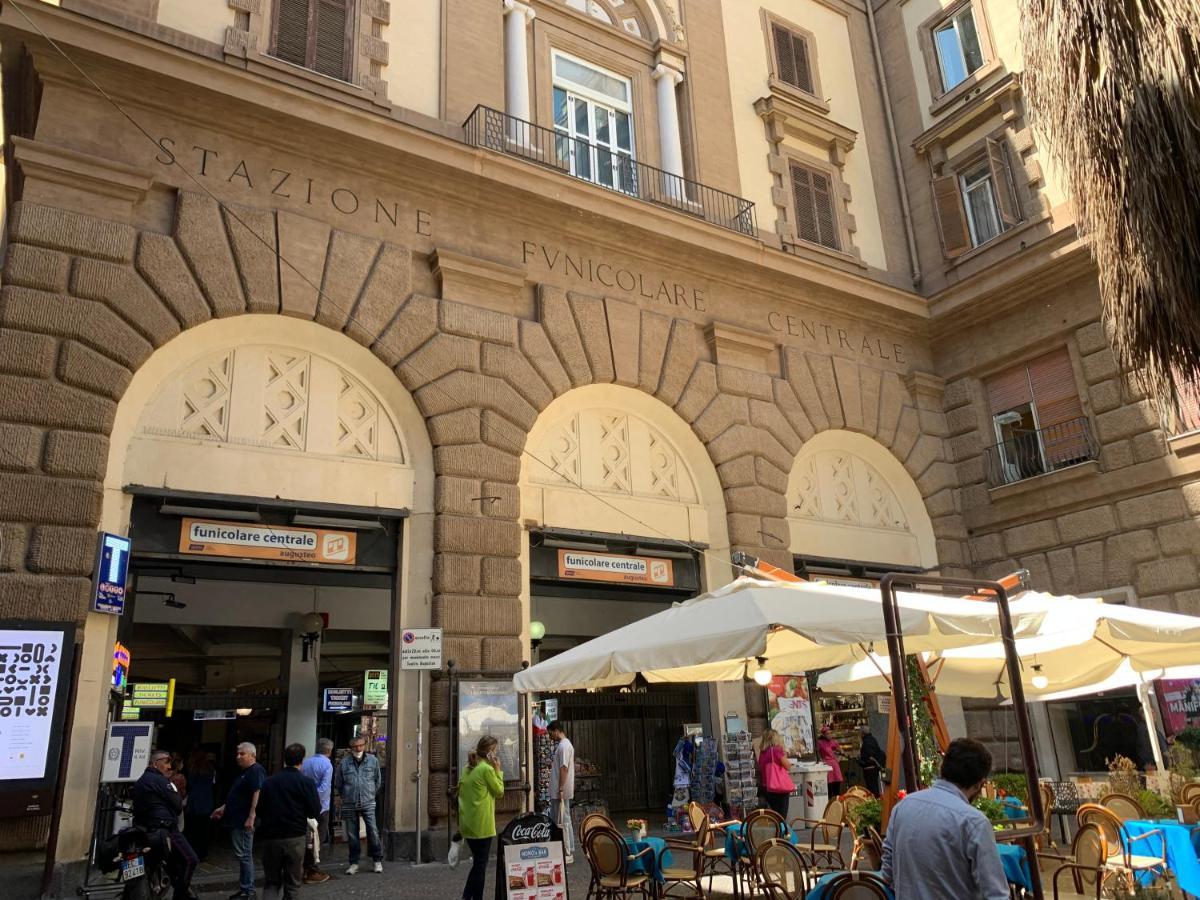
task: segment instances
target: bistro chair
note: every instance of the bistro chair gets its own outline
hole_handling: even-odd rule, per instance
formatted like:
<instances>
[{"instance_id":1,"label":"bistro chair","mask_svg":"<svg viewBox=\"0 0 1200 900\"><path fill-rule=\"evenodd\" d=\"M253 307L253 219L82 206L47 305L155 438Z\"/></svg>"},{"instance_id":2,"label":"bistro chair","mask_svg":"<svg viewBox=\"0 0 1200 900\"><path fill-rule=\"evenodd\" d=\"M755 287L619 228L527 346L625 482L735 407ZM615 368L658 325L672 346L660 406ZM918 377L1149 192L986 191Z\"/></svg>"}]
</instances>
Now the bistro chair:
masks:
<instances>
[{"instance_id":1,"label":"bistro chair","mask_svg":"<svg viewBox=\"0 0 1200 900\"><path fill-rule=\"evenodd\" d=\"M1113 792L1100 798L1099 804L1115 813L1122 821L1141 820L1146 818L1146 812L1135 799L1126 794Z\"/></svg>"},{"instance_id":2,"label":"bistro chair","mask_svg":"<svg viewBox=\"0 0 1200 900\"><path fill-rule=\"evenodd\" d=\"M860 837L856 845L851 861L851 871L878 871L882 869L883 840L878 831L872 826L867 826L865 834Z\"/></svg>"},{"instance_id":3,"label":"bistro chair","mask_svg":"<svg viewBox=\"0 0 1200 900\"><path fill-rule=\"evenodd\" d=\"M1167 872L1166 849L1166 839L1161 829L1156 829L1137 836L1131 836L1125 828L1123 820L1108 808L1095 804L1082 804L1077 815L1080 826L1092 824L1098 827L1107 843L1108 851L1107 864L1109 868L1119 872L1132 890L1137 875L1147 872L1164 878ZM1134 850L1145 849L1145 844L1139 847L1134 845L1151 837L1159 836L1163 850L1162 856L1153 856L1144 852L1139 854Z\"/></svg>"},{"instance_id":4,"label":"bistro chair","mask_svg":"<svg viewBox=\"0 0 1200 900\"><path fill-rule=\"evenodd\" d=\"M746 875L751 895L755 893L757 881L757 860L759 848L765 846L769 840L786 838L787 827L782 818L773 810L761 808L751 812L745 819L742 832L742 840L746 849L745 855L739 854L735 869L735 880Z\"/></svg>"},{"instance_id":5,"label":"bistro chair","mask_svg":"<svg viewBox=\"0 0 1200 900\"><path fill-rule=\"evenodd\" d=\"M724 848L726 829L729 825L738 824L737 819L715 823L711 822L701 806L693 801L687 806L687 813L694 831L697 835L697 841L703 848L705 873L709 879L709 892L711 892L714 876L721 873L721 867L724 866L724 872L735 876L735 863L726 857ZM702 831L705 836L700 838Z\"/></svg>"},{"instance_id":6,"label":"bistro chair","mask_svg":"<svg viewBox=\"0 0 1200 900\"><path fill-rule=\"evenodd\" d=\"M842 836L847 824L845 805L841 798L834 798L829 801L820 820L794 819L791 824L794 829L798 826L811 829L807 845L800 845L810 867L817 870L839 871L848 869L841 847Z\"/></svg>"},{"instance_id":7,"label":"bistro chair","mask_svg":"<svg viewBox=\"0 0 1200 900\"><path fill-rule=\"evenodd\" d=\"M631 854L625 840L616 830L600 825L592 828L588 833L585 854L591 868L596 885L595 894L596 898L622 898L639 895L649 900L653 895L654 882L649 874L630 874L629 867L631 862L638 859L646 859L648 869L653 850L649 846L636 854Z\"/></svg>"},{"instance_id":8,"label":"bistro chair","mask_svg":"<svg viewBox=\"0 0 1200 900\"><path fill-rule=\"evenodd\" d=\"M759 848L757 863L757 874L758 882L768 900L804 900L811 881L808 869L800 852L786 839L772 838Z\"/></svg>"},{"instance_id":9,"label":"bistro chair","mask_svg":"<svg viewBox=\"0 0 1200 900\"><path fill-rule=\"evenodd\" d=\"M1074 782L1066 781L1052 781L1048 783L1053 795L1053 803L1047 807L1047 816L1050 817L1051 813L1059 817L1061 835L1063 845L1070 845L1070 840L1067 829L1067 818L1076 815L1080 802L1078 787Z\"/></svg>"},{"instance_id":10,"label":"bistro chair","mask_svg":"<svg viewBox=\"0 0 1200 900\"><path fill-rule=\"evenodd\" d=\"M877 874L864 872L846 872L835 877L826 884L824 896L830 900L889 900L886 884Z\"/></svg>"},{"instance_id":11,"label":"bistro chair","mask_svg":"<svg viewBox=\"0 0 1200 900\"><path fill-rule=\"evenodd\" d=\"M597 827L606 827L616 831L616 825L603 813L591 813L584 816L579 825L579 839L578 846L584 848L586 858L589 833ZM591 866L591 876L584 900L590 900L594 893L598 883L596 879L595 869Z\"/></svg>"},{"instance_id":12,"label":"bistro chair","mask_svg":"<svg viewBox=\"0 0 1200 900\"><path fill-rule=\"evenodd\" d=\"M1060 897L1059 877L1065 872L1070 872L1075 894L1086 896L1094 891L1095 900L1100 900L1105 881L1114 871L1107 865L1111 852L1103 831L1095 824L1081 825L1073 841L1071 857L1055 870L1052 881L1054 900Z\"/></svg>"},{"instance_id":13,"label":"bistro chair","mask_svg":"<svg viewBox=\"0 0 1200 900\"><path fill-rule=\"evenodd\" d=\"M1200 782L1190 782L1182 786L1180 794L1180 798L1183 804L1191 804L1200 801Z\"/></svg>"},{"instance_id":14,"label":"bistro chair","mask_svg":"<svg viewBox=\"0 0 1200 900\"><path fill-rule=\"evenodd\" d=\"M686 890L682 896L702 898L706 896L701 882L706 872L705 847L711 843L711 824L705 814L701 821L693 843L679 838L666 838L666 845L660 853L658 867L662 874L663 879L659 897L679 896L678 891ZM668 867L663 863L668 852L672 855L672 865ZM687 864L681 864L685 859Z\"/></svg>"}]
</instances>

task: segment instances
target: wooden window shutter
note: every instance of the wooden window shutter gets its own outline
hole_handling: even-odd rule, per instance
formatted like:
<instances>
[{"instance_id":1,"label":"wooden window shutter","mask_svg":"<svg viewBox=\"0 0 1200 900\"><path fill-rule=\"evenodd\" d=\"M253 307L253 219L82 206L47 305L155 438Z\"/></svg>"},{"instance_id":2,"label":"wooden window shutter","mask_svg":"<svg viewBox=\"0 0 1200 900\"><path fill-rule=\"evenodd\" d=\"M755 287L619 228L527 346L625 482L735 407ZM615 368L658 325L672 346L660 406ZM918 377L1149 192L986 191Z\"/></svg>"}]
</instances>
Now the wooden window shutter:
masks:
<instances>
[{"instance_id":1,"label":"wooden window shutter","mask_svg":"<svg viewBox=\"0 0 1200 900\"><path fill-rule=\"evenodd\" d=\"M1091 457L1087 437L1088 433L1074 372L1068 351L1065 347L1031 361L1028 366L1044 453L1048 463L1053 467L1074 463Z\"/></svg>"},{"instance_id":2,"label":"wooden window shutter","mask_svg":"<svg viewBox=\"0 0 1200 900\"><path fill-rule=\"evenodd\" d=\"M353 30L350 26L350 16L353 4L351 0L315 0L315 32L312 44L312 69L327 76L344 80L349 80L349 63L351 58Z\"/></svg>"},{"instance_id":3,"label":"wooden window shutter","mask_svg":"<svg viewBox=\"0 0 1200 900\"><path fill-rule=\"evenodd\" d=\"M1173 369L1172 374L1175 390L1175 411L1176 419L1174 433L1179 434L1190 432L1200 429L1200 378L1186 378L1179 370Z\"/></svg>"},{"instance_id":4,"label":"wooden window shutter","mask_svg":"<svg viewBox=\"0 0 1200 900\"><path fill-rule=\"evenodd\" d=\"M1021 219L1019 205L1017 201L1006 144L1001 141L989 138L986 142L988 162L994 186L999 216L1005 226L1016 225Z\"/></svg>"},{"instance_id":5,"label":"wooden window shutter","mask_svg":"<svg viewBox=\"0 0 1200 900\"><path fill-rule=\"evenodd\" d=\"M935 178L932 183L934 206L944 250L946 256L952 258L962 255L973 248L961 195L958 175L952 174Z\"/></svg>"},{"instance_id":6,"label":"wooden window shutter","mask_svg":"<svg viewBox=\"0 0 1200 900\"><path fill-rule=\"evenodd\" d=\"M772 25L772 34L776 57L777 70L776 75L782 81L809 93L813 93L813 83L807 38L777 25Z\"/></svg>"},{"instance_id":7,"label":"wooden window shutter","mask_svg":"<svg viewBox=\"0 0 1200 900\"><path fill-rule=\"evenodd\" d=\"M837 227L837 220L833 204L832 182L829 176L792 162L790 167L796 214L797 235L801 240L822 245L840 251L840 243Z\"/></svg>"},{"instance_id":8,"label":"wooden window shutter","mask_svg":"<svg viewBox=\"0 0 1200 900\"><path fill-rule=\"evenodd\" d=\"M307 66L309 38L312 28L310 0L275 0L274 28L272 38L272 55L287 62L300 66Z\"/></svg>"},{"instance_id":9,"label":"wooden window shutter","mask_svg":"<svg viewBox=\"0 0 1200 900\"><path fill-rule=\"evenodd\" d=\"M990 414L994 416L1004 412L1018 408L1033 401L1033 395L1026 365L1020 365L989 378L985 383L988 396Z\"/></svg>"}]
</instances>

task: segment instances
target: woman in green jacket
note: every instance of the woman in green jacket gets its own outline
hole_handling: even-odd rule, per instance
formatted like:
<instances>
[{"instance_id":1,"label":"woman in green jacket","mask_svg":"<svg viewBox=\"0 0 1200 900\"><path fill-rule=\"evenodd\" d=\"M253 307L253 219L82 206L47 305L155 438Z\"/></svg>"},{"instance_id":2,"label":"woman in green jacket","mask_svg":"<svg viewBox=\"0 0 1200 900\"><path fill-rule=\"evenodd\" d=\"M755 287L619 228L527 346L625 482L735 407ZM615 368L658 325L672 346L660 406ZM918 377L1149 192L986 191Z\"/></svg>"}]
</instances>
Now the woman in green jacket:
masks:
<instances>
[{"instance_id":1,"label":"woman in green jacket","mask_svg":"<svg viewBox=\"0 0 1200 900\"><path fill-rule=\"evenodd\" d=\"M467 769L459 784L458 795L459 830L472 852L472 864L463 895L463 900L483 900L487 865L492 841L496 834L495 815L495 801L504 794L504 783L497 754L499 741L491 735L480 738L474 751L469 752Z\"/></svg>"}]
</instances>

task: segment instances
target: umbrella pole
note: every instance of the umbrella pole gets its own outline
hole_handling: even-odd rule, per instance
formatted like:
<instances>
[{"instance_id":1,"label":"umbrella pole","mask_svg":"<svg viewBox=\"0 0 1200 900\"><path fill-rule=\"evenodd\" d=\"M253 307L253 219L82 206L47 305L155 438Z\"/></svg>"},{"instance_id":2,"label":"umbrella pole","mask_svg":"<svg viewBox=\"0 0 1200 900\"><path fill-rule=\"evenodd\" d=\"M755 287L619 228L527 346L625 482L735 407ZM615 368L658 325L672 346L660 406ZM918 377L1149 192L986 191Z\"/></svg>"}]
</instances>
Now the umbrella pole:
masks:
<instances>
[{"instance_id":1,"label":"umbrella pole","mask_svg":"<svg viewBox=\"0 0 1200 900\"><path fill-rule=\"evenodd\" d=\"M1165 772L1168 768L1165 762L1162 748L1158 739L1159 731L1153 703L1151 699L1152 692L1149 686L1144 681L1140 681L1137 686L1137 694L1141 704L1150 743L1156 767L1159 772Z\"/></svg>"}]
</instances>

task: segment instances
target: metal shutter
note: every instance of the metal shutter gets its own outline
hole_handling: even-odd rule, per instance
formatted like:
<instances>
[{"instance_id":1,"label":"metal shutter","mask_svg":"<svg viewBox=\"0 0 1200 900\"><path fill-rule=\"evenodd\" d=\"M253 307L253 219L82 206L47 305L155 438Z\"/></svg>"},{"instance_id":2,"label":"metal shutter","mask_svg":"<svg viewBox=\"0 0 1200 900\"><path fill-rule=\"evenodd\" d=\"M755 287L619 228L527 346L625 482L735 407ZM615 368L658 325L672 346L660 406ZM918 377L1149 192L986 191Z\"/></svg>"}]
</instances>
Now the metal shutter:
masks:
<instances>
[{"instance_id":1,"label":"metal shutter","mask_svg":"<svg viewBox=\"0 0 1200 900\"><path fill-rule=\"evenodd\" d=\"M988 395L990 415L994 416L1033 402L1033 395L1026 366L1022 365L990 377L985 384Z\"/></svg>"}]
</instances>

